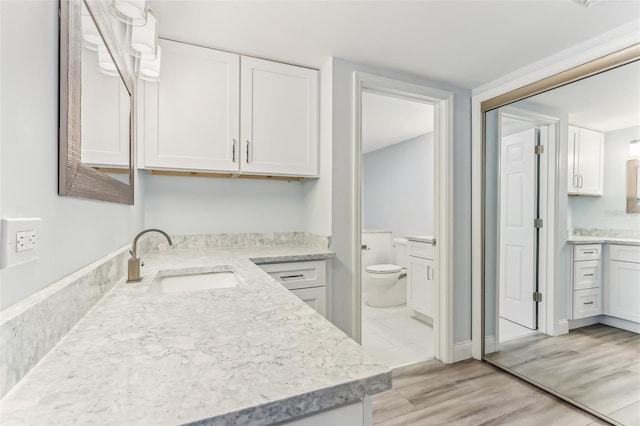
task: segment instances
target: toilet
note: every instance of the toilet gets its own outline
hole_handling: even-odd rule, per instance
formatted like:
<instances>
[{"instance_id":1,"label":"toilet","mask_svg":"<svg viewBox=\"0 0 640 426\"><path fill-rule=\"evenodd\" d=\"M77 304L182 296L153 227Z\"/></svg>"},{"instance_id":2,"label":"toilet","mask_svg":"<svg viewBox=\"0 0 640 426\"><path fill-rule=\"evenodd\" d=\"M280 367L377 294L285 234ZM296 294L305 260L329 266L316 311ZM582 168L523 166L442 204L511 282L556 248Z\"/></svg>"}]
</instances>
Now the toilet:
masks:
<instances>
[{"instance_id":1,"label":"toilet","mask_svg":"<svg viewBox=\"0 0 640 426\"><path fill-rule=\"evenodd\" d=\"M407 275L406 266L408 265L407 244L407 240L403 238L398 238L393 240L393 253L395 264L378 264L370 265L365 267L365 279L368 284L368 294L366 300L367 305L374 307L390 307L405 304L407 299Z\"/></svg>"}]
</instances>

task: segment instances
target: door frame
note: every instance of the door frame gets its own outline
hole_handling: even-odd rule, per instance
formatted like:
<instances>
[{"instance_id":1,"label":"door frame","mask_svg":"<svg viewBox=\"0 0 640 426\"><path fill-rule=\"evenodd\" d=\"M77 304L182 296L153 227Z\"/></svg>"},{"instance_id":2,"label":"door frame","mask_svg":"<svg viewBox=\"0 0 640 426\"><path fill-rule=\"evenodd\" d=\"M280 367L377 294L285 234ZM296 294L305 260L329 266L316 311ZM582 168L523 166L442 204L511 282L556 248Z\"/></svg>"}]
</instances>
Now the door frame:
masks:
<instances>
[{"instance_id":1,"label":"door frame","mask_svg":"<svg viewBox=\"0 0 640 426\"><path fill-rule=\"evenodd\" d=\"M352 320L355 340L361 343L362 337L362 265L361 259L362 221L362 94L363 90L434 105L434 200L437 207L434 211L435 262L438 273L438 284L435 288L433 328L434 357L446 363L454 362L453 343L453 275L452 271L453 247L452 243L453 201L453 93L451 92L357 71L354 71L353 111L354 127L352 190L353 194L352 218L353 227L352 244L353 274L353 316Z\"/></svg>"},{"instance_id":2,"label":"door frame","mask_svg":"<svg viewBox=\"0 0 640 426\"><path fill-rule=\"evenodd\" d=\"M631 40L625 36L576 55L573 50L566 60L542 64L538 70L472 96L472 356L477 359L484 359L485 349L485 311L484 307L485 293L484 289L485 263L484 251L485 231L484 227L485 207L484 199L485 189L485 124L486 112L538 94L635 61L640 60L640 45L636 34ZM558 185L566 191L566 171L561 163L566 157L566 153L556 152L554 168L558 173L557 189ZM568 323L557 316L554 309L550 309L553 322L548 325L551 329L550 333L554 335L568 331ZM553 241L553 253L559 256L561 249L559 241ZM557 237L563 228L566 233L566 224L562 225L556 222ZM555 280L560 276L557 265L552 273Z\"/></svg>"},{"instance_id":3,"label":"door frame","mask_svg":"<svg viewBox=\"0 0 640 426\"><path fill-rule=\"evenodd\" d=\"M555 186L557 179L557 173L555 168L548 166L556 163L558 152L559 128L560 118L540 113L519 107L507 106L502 108L498 111L499 117L498 139L502 139L502 117L508 117L529 122L533 125L546 128L546 132L540 131L540 143L543 147L544 152L540 158L539 181L540 192L539 205L540 216L544 224L539 236L538 247L538 290L543 296L537 307L537 330L541 333L548 334L548 326L553 323L553 312L552 308L554 301L553 279L554 269L554 251L550 249L555 238L555 207ZM491 352L499 349L499 318L500 314L499 303L500 297L499 288L496 288L495 337L492 345L488 345L486 352ZM496 257L496 271L499 278L500 264L500 256ZM497 248L500 243L500 233L498 227ZM497 196L500 201L501 195L498 188ZM498 209L498 221L502 219ZM499 175L501 168L499 164ZM495 284L499 286L499 282Z\"/></svg>"}]
</instances>

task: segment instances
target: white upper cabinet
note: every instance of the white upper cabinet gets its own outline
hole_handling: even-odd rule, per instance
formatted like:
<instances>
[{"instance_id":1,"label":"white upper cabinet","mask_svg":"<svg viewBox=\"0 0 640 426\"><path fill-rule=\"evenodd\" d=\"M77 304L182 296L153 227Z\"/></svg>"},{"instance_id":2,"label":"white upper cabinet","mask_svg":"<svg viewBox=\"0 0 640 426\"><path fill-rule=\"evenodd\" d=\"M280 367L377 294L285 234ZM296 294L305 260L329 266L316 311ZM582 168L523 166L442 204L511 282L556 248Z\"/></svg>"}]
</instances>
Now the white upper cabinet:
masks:
<instances>
[{"instance_id":1,"label":"white upper cabinet","mask_svg":"<svg viewBox=\"0 0 640 426\"><path fill-rule=\"evenodd\" d=\"M253 173L304 176L317 176L318 159L318 72L315 70L247 57L241 57L241 138L243 145L243 156L242 170Z\"/></svg>"},{"instance_id":2,"label":"white upper cabinet","mask_svg":"<svg viewBox=\"0 0 640 426\"><path fill-rule=\"evenodd\" d=\"M201 171L239 171L239 79L240 59L239 55L166 40L159 40L162 50L162 67L161 80L157 83L145 82L144 117L144 168L151 168Z\"/></svg>"},{"instance_id":3,"label":"white upper cabinet","mask_svg":"<svg viewBox=\"0 0 640 426\"><path fill-rule=\"evenodd\" d=\"M603 133L573 126L569 126L568 137L568 193L574 195L603 195L604 155L604 137Z\"/></svg>"},{"instance_id":4,"label":"white upper cabinet","mask_svg":"<svg viewBox=\"0 0 640 426\"><path fill-rule=\"evenodd\" d=\"M163 50L161 80L157 83L145 83L144 103L143 168L153 169L311 177L318 175L318 72L314 70L246 57L202 47L164 40L159 40Z\"/></svg>"}]
</instances>

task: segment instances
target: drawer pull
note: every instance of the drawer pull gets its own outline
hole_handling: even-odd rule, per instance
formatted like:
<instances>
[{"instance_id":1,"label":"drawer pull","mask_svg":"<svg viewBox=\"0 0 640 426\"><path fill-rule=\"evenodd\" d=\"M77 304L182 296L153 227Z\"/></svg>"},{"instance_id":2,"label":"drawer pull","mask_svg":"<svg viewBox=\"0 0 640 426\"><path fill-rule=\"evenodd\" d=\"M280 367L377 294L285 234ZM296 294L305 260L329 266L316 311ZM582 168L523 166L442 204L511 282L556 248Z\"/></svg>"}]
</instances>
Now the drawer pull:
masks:
<instances>
[{"instance_id":1,"label":"drawer pull","mask_svg":"<svg viewBox=\"0 0 640 426\"><path fill-rule=\"evenodd\" d=\"M584 254L592 254L595 252L593 251L583 251Z\"/></svg>"},{"instance_id":2,"label":"drawer pull","mask_svg":"<svg viewBox=\"0 0 640 426\"><path fill-rule=\"evenodd\" d=\"M585 305L589 305L594 304L594 301L592 301L583 303Z\"/></svg>"},{"instance_id":3,"label":"drawer pull","mask_svg":"<svg viewBox=\"0 0 640 426\"><path fill-rule=\"evenodd\" d=\"M592 273L589 273L591 274L584 274L585 277L589 276L593 276L596 274Z\"/></svg>"},{"instance_id":4,"label":"drawer pull","mask_svg":"<svg viewBox=\"0 0 640 426\"><path fill-rule=\"evenodd\" d=\"M288 275L280 276L280 279L285 280L287 279L302 278L304 277L304 274L296 274L294 275Z\"/></svg>"}]
</instances>

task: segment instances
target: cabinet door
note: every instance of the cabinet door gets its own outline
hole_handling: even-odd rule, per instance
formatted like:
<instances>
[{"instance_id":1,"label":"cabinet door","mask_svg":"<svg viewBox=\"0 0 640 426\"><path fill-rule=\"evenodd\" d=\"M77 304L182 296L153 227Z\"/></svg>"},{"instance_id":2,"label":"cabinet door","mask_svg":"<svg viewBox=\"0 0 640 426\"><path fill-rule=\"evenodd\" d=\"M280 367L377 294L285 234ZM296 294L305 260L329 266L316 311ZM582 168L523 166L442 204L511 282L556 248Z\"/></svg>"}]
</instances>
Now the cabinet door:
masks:
<instances>
[{"instance_id":1,"label":"cabinet door","mask_svg":"<svg viewBox=\"0 0 640 426\"><path fill-rule=\"evenodd\" d=\"M318 176L318 71L252 58L242 57L241 84L242 82L241 108L242 171L258 174L264 174L298 176Z\"/></svg>"},{"instance_id":2,"label":"cabinet door","mask_svg":"<svg viewBox=\"0 0 640 426\"><path fill-rule=\"evenodd\" d=\"M319 313L324 317L326 317L326 287L322 286L324 287L307 288L292 290L290 290L291 292L308 305Z\"/></svg>"},{"instance_id":3,"label":"cabinet door","mask_svg":"<svg viewBox=\"0 0 640 426\"><path fill-rule=\"evenodd\" d=\"M82 92L81 101L82 105L81 126L82 139L81 150L81 156L82 162L88 165L99 167L105 167L122 168L128 171L129 161L130 95L119 76L110 76L98 71L97 53L86 49L82 49Z\"/></svg>"},{"instance_id":4,"label":"cabinet door","mask_svg":"<svg viewBox=\"0 0 640 426\"><path fill-rule=\"evenodd\" d=\"M636 263L615 261L609 261L609 276L605 287L606 291L605 298L605 314L635 322L640 322L640 264Z\"/></svg>"},{"instance_id":5,"label":"cabinet door","mask_svg":"<svg viewBox=\"0 0 640 426\"><path fill-rule=\"evenodd\" d=\"M435 276L434 264L433 260L417 259L410 257L408 273L408 306L412 309L431 318L433 317L433 284Z\"/></svg>"},{"instance_id":6,"label":"cabinet door","mask_svg":"<svg viewBox=\"0 0 640 426\"><path fill-rule=\"evenodd\" d=\"M577 148L578 128L573 126L568 126L568 157L567 180L567 189L569 194L577 194L578 174L576 162Z\"/></svg>"},{"instance_id":7,"label":"cabinet door","mask_svg":"<svg viewBox=\"0 0 640 426\"><path fill-rule=\"evenodd\" d=\"M578 170L579 174L578 189L578 193L584 195L603 195L604 157L604 137L602 133L582 128L579 131L578 160Z\"/></svg>"},{"instance_id":8,"label":"cabinet door","mask_svg":"<svg viewBox=\"0 0 640 426\"><path fill-rule=\"evenodd\" d=\"M159 40L162 51L162 69L161 80L157 83L144 82L144 164L144 168L178 169L212 171L239 171L239 55L166 40Z\"/></svg>"}]
</instances>

